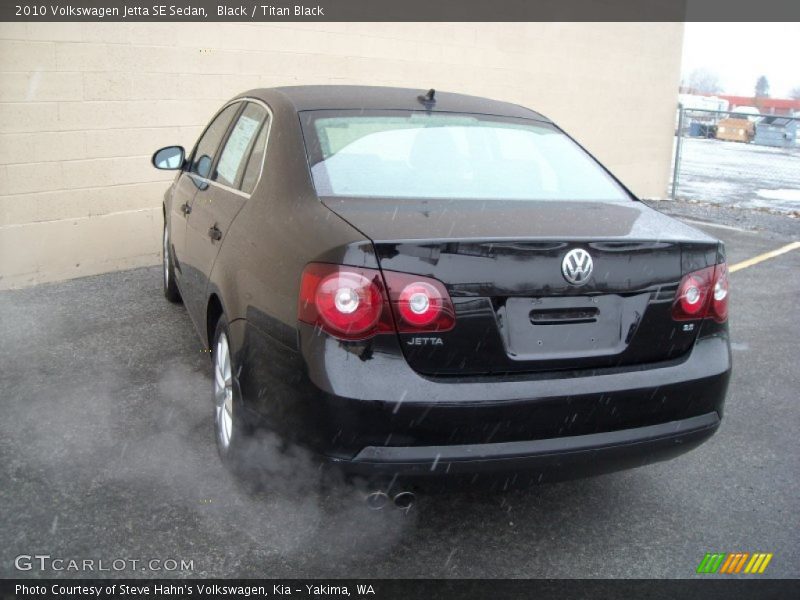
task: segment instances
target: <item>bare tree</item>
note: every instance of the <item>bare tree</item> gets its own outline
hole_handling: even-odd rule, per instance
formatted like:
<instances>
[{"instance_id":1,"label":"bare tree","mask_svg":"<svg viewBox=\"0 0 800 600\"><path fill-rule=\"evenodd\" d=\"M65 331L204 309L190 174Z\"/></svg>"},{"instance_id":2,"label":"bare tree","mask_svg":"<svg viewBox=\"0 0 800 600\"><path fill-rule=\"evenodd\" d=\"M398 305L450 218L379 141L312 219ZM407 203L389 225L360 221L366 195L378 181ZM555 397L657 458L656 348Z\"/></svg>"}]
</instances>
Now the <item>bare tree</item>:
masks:
<instances>
[{"instance_id":1,"label":"bare tree","mask_svg":"<svg viewBox=\"0 0 800 600\"><path fill-rule=\"evenodd\" d=\"M709 69L705 68L700 68L693 70L683 82L683 86L689 93L712 94L717 94L722 92L722 87L717 74Z\"/></svg>"},{"instance_id":2,"label":"bare tree","mask_svg":"<svg viewBox=\"0 0 800 600\"><path fill-rule=\"evenodd\" d=\"M796 86L798 87L794 87L789 93L789 96L791 99L800 100L800 86Z\"/></svg>"},{"instance_id":3,"label":"bare tree","mask_svg":"<svg viewBox=\"0 0 800 600\"><path fill-rule=\"evenodd\" d=\"M765 75L761 75L757 80L755 87L755 97L769 97L769 83Z\"/></svg>"}]
</instances>

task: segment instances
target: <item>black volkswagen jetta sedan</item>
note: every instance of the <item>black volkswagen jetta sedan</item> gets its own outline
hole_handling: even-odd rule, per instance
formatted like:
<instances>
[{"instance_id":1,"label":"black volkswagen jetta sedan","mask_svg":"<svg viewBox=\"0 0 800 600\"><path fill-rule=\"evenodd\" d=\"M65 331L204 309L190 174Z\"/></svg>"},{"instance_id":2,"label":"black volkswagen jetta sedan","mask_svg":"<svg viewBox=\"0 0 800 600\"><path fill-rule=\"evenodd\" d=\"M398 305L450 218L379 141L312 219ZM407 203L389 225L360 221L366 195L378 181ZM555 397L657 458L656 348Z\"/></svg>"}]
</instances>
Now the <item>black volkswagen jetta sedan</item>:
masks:
<instances>
[{"instance_id":1,"label":"black volkswagen jetta sedan","mask_svg":"<svg viewBox=\"0 0 800 600\"><path fill-rule=\"evenodd\" d=\"M464 95L378 87L314 86L251 90L223 105L188 155L180 146L161 149L153 157L154 166L178 171L164 198L163 271L166 298L183 302L213 360L216 437L222 459L234 464L254 431L267 429L287 447L299 446L348 472L373 477L468 477L510 473L536 481L596 474L670 458L699 445L718 429L731 368L727 322L728 282L723 244L646 206L580 146L547 118L521 106Z\"/></svg>"}]
</instances>

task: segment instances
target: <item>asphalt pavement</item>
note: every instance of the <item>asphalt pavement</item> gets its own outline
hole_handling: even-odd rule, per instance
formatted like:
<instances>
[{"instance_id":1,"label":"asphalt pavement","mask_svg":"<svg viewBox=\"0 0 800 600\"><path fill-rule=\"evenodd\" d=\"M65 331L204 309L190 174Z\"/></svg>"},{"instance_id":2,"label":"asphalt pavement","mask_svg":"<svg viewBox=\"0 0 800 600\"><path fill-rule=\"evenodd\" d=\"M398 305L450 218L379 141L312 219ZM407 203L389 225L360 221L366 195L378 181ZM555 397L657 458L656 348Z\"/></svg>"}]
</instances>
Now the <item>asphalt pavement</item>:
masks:
<instances>
[{"instance_id":1,"label":"asphalt pavement","mask_svg":"<svg viewBox=\"0 0 800 600\"><path fill-rule=\"evenodd\" d=\"M367 510L354 489L326 498L311 488L276 491L282 481L297 481L307 462L298 454L260 491L242 485L220 465L213 440L210 363L183 307L166 303L161 292L160 269L152 267L0 293L0 380L3 392L0 440L0 577L80 576L355 577L691 577L706 552L769 552L775 554L763 577L800 577L800 443L800 375L798 369L800 250L795 250L731 274L731 325L735 367L721 429L706 445L671 461L611 475L502 493L463 492L423 497L410 512ZM726 241L730 265L800 239L800 232L742 231L728 227L700 226ZM69 560L94 560L93 569L70 569ZM25 556L50 555L45 569Z\"/></svg>"}]
</instances>

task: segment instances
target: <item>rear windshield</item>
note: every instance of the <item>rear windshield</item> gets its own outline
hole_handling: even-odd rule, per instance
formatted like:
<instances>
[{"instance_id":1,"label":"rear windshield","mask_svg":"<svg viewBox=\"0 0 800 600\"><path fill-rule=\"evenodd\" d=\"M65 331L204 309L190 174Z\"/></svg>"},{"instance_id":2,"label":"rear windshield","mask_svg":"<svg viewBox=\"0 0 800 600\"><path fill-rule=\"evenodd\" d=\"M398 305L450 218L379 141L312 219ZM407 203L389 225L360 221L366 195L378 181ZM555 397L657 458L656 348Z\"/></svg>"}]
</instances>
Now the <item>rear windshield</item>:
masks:
<instances>
[{"instance_id":1,"label":"rear windshield","mask_svg":"<svg viewBox=\"0 0 800 600\"><path fill-rule=\"evenodd\" d=\"M300 113L309 164L317 194L322 197L338 196L437 199L623 201L630 197L590 156L553 125L532 120L503 118L480 115L415 111L338 111L307 111Z\"/></svg>"}]
</instances>

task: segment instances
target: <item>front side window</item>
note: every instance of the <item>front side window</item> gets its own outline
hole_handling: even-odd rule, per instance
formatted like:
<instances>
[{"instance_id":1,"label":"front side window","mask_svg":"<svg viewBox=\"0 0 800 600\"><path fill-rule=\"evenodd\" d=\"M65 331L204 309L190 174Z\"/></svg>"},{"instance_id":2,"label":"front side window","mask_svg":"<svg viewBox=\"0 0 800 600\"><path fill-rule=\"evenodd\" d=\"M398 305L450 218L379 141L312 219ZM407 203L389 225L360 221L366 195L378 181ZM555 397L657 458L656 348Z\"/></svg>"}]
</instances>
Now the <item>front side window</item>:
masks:
<instances>
[{"instance_id":1,"label":"front side window","mask_svg":"<svg viewBox=\"0 0 800 600\"><path fill-rule=\"evenodd\" d=\"M248 159L267 117L267 110L261 105L249 102L235 123L225 143L215 170L213 180L230 187L238 189L242 181Z\"/></svg>"},{"instance_id":2,"label":"front side window","mask_svg":"<svg viewBox=\"0 0 800 600\"><path fill-rule=\"evenodd\" d=\"M300 114L313 183L319 196L377 197L435 199L625 201L630 197L587 153L553 125L539 121L479 115L417 111L307 111Z\"/></svg>"},{"instance_id":3,"label":"front side window","mask_svg":"<svg viewBox=\"0 0 800 600\"><path fill-rule=\"evenodd\" d=\"M241 103L234 103L222 110L207 128L199 140L196 146L189 169L190 172L204 178L208 178L214 158L216 152L235 114L241 107Z\"/></svg>"}]
</instances>

